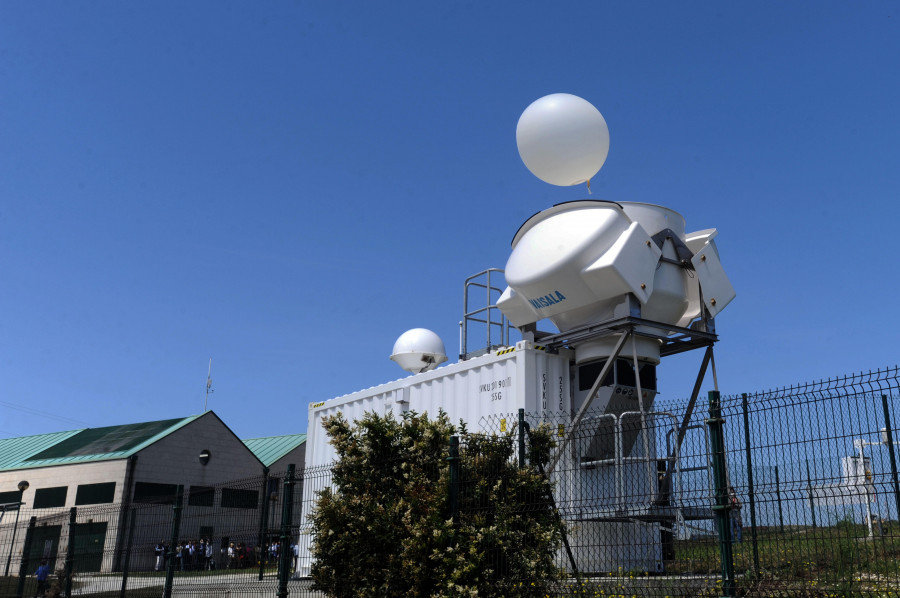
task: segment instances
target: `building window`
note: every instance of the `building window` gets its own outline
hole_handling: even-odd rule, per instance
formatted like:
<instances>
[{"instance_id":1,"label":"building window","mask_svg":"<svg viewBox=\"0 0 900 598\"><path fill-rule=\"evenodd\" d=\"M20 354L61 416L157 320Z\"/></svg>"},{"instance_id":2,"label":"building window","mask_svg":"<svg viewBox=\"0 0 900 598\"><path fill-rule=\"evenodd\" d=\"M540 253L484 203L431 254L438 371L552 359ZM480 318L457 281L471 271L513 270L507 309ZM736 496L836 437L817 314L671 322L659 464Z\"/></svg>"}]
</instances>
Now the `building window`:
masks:
<instances>
[{"instance_id":1,"label":"building window","mask_svg":"<svg viewBox=\"0 0 900 598\"><path fill-rule=\"evenodd\" d=\"M226 488L222 488L221 507L253 509L257 508L258 502L258 491L254 490Z\"/></svg>"},{"instance_id":2,"label":"building window","mask_svg":"<svg viewBox=\"0 0 900 598\"><path fill-rule=\"evenodd\" d=\"M19 504L22 493L16 490L14 491L0 492L0 504L14 503Z\"/></svg>"},{"instance_id":3,"label":"building window","mask_svg":"<svg viewBox=\"0 0 900 598\"><path fill-rule=\"evenodd\" d=\"M114 499L116 482L102 483L80 485L77 487L75 505L82 505L112 503Z\"/></svg>"},{"instance_id":4,"label":"building window","mask_svg":"<svg viewBox=\"0 0 900 598\"><path fill-rule=\"evenodd\" d=\"M42 488L36 490L33 505L35 509L43 508L64 507L66 501L68 486L62 486L64 487Z\"/></svg>"},{"instance_id":5,"label":"building window","mask_svg":"<svg viewBox=\"0 0 900 598\"><path fill-rule=\"evenodd\" d=\"M177 485L171 484L136 482L134 490L134 502L144 503L165 504L174 504L177 493Z\"/></svg>"},{"instance_id":6,"label":"building window","mask_svg":"<svg viewBox=\"0 0 900 598\"><path fill-rule=\"evenodd\" d=\"M189 506L201 506L212 507L214 504L215 489L213 487L201 486L191 486L189 492L189 497L188 502Z\"/></svg>"}]
</instances>

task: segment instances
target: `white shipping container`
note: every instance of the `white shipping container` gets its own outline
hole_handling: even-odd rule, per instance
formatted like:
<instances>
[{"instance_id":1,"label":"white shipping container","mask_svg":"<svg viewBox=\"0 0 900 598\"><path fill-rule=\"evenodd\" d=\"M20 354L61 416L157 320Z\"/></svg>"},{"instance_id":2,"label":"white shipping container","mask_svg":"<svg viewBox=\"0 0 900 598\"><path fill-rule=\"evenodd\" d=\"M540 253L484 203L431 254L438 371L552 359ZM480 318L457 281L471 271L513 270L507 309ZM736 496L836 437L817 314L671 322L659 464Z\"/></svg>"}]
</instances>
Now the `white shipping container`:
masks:
<instances>
[{"instance_id":1,"label":"white shipping container","mask_svg":"<svg viewBox=\"0 0 900 598\"><path fill-rule=\"evenodd\" d=\"M505 419L510 431L520 408L528 414L530 423L535 424L535 416L559 424L559 414L574 413L572 385L574 353L570 350L551 355L530 341L520 341L516 346L360 391L309 406L306 458L307 471L317 472L304 485L304 509L300 533L300 575L308 575L310 560L309 512L318 491L330 482L317 476L335 461L336 455L322 426L323 418L339 413L350 422L360 420L366 413L395 414L411 411L436 416L440 409L446 412L453 423L464 421L471 432L501 433L500 422ZM626 457L640 460L623 464L622 488L616 488L616 468L584 469L577 465L581 460L568 449L550 477L556 488L556 498L568 527L573 552L580 571L613 571L624 565L626 570L662 571L659 525L648 523L597 520L635 501L645 503L655 490L655 442L649 438L645 448L643 431L626 451ZM648 482L645 469L652 463L654 480ZM603 394L614 393L618 387L603 387ZM561 565L568 566L561 552ZM610 403L608 397L599 403ZM647 407L652 405L652 392ZM628 410L636 409L637 401Z\"/></svg>"},{"instance_id":2,"label":"white shipping container","mask_svg":"<svg viewBox=\"0 0 900 598\"><path fill-rule=\"evenodd\" d=\"M453 423L465 421L470 431L480 431L485 417L514 417L521 407L530 415L571 410L569 365L571 353L550 354L530 341L521 341L515 346L479 357L311 405L309 409L306 461L306 468L328 465L334 461L335 453L322 426L322 419L340 412L350 422L358 420L367 412L398 415L406 411L428 414L433 417L442 409ZM486 431L496 431L497 422L493 421Z\"/></svg>"},{"instance_id":3,"label":"white shipping container","mask_svg":"<svg viewBox=\"0 0 900 598\"><path fill-rule=\"evenodd\" d=\"M554 413L571 410L570 375L570 361L574 355L569 351L551 355L530 341L519 341L516 346L360 391L309 406L306 452L306 471L315 472L303 485L303 511L298 541L300 555L299 576L309 575L311 541L309 515L317 493L329 482L321 475L335 460L336 454L322 425L323 418L339 413L350 422L360 420L366 413L395 414L411 411L436 416L441 408L454 424L464 420L470 431L480 431L485 423L488 431L497 432L498 420L505 417L512 423L521 407L531 416L538 413Z\"/></svg>"}]
</instances>

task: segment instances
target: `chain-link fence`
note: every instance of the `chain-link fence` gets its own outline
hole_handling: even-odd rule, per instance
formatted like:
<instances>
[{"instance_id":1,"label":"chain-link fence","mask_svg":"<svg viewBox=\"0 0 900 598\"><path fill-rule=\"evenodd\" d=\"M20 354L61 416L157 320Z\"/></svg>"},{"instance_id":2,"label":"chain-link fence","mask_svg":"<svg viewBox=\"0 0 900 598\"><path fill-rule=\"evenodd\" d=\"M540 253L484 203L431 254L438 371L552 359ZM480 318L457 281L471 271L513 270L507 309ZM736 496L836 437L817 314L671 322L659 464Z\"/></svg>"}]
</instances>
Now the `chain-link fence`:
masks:
<instances>
[{"instance_id":1,"label":"chain-link fence","mask_svg":"<svg viewBox=\"0 0 900 598\"><path fill-rule=\"evenodd\" d=\"M501 439L511 448L508 459L518 467L529 467L530 431L541 425L550 427L557 442L551 461L539 470L553 485L552 495L537 496L522 509L552 509L562 535L555 557L562 579L548 587L548 594L588 596L696 596L700 595L817 596L884 596L900 594L900 492L896 425L900 376L895 368L757 394L701 397L695 401L636 401L627 409L589 411L575 428L571 413L516 413L469 422L469 428ZM310 579L312 531L309 516L320 490L332 486L331 468L296 469L211 487L193 487L176 495L144 496L142 502L61 509L16 510L18 505L7 505L0 520L0 596L34 596L39 588L35 573L44 561L51 572L48 595L121 596L287 596L319 596ZM446 489L457 509L490 509L470 497L475 480L466 478L465 469ZM478 456L463 445L456 454L461 461Z\"/></svg>"}]
</instances>

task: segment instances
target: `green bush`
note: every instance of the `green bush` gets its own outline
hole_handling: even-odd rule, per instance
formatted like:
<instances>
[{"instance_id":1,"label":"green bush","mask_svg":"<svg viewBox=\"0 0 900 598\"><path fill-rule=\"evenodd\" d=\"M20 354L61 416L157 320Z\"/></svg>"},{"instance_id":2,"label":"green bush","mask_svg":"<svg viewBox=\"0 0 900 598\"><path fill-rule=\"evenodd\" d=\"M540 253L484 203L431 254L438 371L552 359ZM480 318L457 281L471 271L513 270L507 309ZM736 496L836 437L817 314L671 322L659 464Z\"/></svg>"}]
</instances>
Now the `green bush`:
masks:
<instances>
[{"instance_id":1,"label":"green bush","mask_svg":"<svg viewBox=\"0 0 900 598\"><path fill-rule=\"evenodd\" d=\"M552 486L536 468L547 460L552 443L550 432L542 428L531 433L530 465L520 469L514 461L514 444L512 436L488 437L456 429L442 412L435 420L410 412L400 419L369 414L352 427L340 414L322 422L339 457L333 470L333 487L320 492L313 518L314 533L312 574L316 588L335 598L400 596L409 597L468 596L543 597L549 584L560 576L554 562L561 543L562 531L551 501ZM461 446L458 491L458 518L451 518L448 449L451 435L459 433Z\"/></svg>"}]
</instances>

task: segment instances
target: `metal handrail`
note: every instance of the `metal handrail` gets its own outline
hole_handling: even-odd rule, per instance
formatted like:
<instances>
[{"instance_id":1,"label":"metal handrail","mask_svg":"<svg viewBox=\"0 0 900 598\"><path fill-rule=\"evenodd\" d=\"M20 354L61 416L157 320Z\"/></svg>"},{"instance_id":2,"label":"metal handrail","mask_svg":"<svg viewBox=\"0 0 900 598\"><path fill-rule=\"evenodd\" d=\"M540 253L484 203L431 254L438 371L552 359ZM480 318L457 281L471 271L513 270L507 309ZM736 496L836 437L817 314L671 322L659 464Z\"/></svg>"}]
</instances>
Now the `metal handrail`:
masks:
<instances>
[{"instance_id":1,"label":"metal handrail","mask_svg":"<svg viewBox=\"0 0 900 598\"><path fill-rule=\"evenodd\" d=\"M460 360L466 360L470 354L468 350L469 322L476 322L485 325L485 331L486 335L484 353L496 346L508 346L510 323L492 300L492 292L502 294L503 288L496 286L492 283L492 274L504 275L504 270L496 268L490 268L467 278L464 283L464 293L463 318L460 322L460 349L459 354ZM485 289L485 302L484 306L470 311L469 306L470 287ZM500 337L498 343L494 343L493 333L495 328L499 328ZM494 316L499 312L499 319L495 321ZM483 278L484 282L476 281Z\"/></svg>"}]
</instances>

